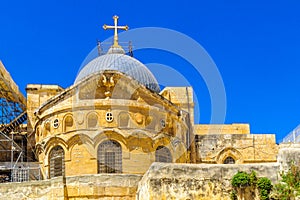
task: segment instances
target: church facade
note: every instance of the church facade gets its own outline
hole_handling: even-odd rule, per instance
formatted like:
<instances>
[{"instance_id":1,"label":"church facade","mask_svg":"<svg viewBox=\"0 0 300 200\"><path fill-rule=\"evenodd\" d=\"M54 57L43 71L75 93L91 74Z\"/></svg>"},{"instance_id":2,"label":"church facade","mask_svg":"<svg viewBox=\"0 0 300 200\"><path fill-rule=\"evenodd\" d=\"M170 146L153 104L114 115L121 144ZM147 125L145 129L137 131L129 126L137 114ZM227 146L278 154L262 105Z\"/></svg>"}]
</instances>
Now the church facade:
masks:
<instances>
[{"instance_id":1,"label":"church facade","mask_svg":"<svg viewBox=\"0 0 300 200\"><path fill-rule=\"evenodd\" d=\"M74 84L68 88L64 89L57 85L29 84L26 89L27 97L28 131L34 131L35 147L43 178L48 179L61 176L66 177L80 175L103 174L132 174L143 175L154 162L174 163L215 164L228 164L273 163L277 161L278 146L275 142L275 134L251 134L249 124L210 125L194 123L194 112L193 91L192 87L166 87L161 90L158 83L153 75L146 66L136 59L126 54L118 42L117 28L127 30L127 26L121 27L117 25L117 17L114 17L115 26L104 26L105 29L113 28L115 30L114 43L105 55L101 55L89 62L79 73Z\"/></svg>"}]
</instances>

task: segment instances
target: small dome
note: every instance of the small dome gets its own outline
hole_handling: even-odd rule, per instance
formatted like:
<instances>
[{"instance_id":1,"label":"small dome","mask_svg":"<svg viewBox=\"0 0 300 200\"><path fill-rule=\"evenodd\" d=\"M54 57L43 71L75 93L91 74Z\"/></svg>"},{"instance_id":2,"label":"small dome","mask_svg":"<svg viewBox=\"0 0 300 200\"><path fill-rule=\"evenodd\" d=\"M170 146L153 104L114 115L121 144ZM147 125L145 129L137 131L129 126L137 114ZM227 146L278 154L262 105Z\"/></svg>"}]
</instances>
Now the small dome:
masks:
<instances>
[{"instance_id":1,"label":"small dome","mask_svg":"<svg viewBox=\"0 0 300 200\"><path fill-rule=\"evenodd\" d=\"M134 58L131 57L124 54L118 53L108 53L108 54L100 56L94 59L84 66L77 76L75 82L76 83L81 80L82 80L92 74L100 72L104 72L106 70L115 70L123 73L131 77L137 81L151 90L158 93L160 90L158 83L154 76L146 66Z\"/></svg>"}]
</instances>

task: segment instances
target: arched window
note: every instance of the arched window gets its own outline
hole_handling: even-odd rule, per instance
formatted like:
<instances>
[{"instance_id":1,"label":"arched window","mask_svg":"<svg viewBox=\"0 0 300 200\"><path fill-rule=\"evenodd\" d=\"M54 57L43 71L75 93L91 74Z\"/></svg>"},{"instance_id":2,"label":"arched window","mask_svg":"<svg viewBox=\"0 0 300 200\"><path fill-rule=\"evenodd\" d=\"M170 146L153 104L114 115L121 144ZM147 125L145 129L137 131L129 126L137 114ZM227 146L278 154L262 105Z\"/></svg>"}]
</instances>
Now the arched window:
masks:
<instances>
[{"instance_id":1,"label":"arched window","mask_svg":"<svg viewBox=\"0 0 300 200\"><path fill-rule=\"evenodd\" d=\"M88 117L88 128L95 128L97 126L98 122L98 117L95 113L91 113Z\"/></svg>"},{"instance_id":2,"label":"arched window","mask_svg":"<svg viewBox=\"0 0 300 200\"><path fill-rule=\"evenodd\" d=\"M122 150L121 146L118 142L110 140L103 142L99 145L98 150L98 173L121 173L122 171Z\"/></svg>"},{"instance_id":3,"label":"arched window","mask_svg":"<svg viewBox=\"0 0 300 200\"><path fill-rule=\"evenodd\" d=\"M67 116L64 121L64 124L65 130L63 131L68 132L66 131L71 131L73 127L73 120L72 116Z\"/></svg>"},{"instance_id":4,"label":"arched window","mask_svg":"<svg viewBox=\"0 0 300 200\"><path fill-rule=\"evenodd\" d=\"M51 151L49 155L50 167L49 165L50 173L50 178L56 177L59 176L64 176L65 174L64 154L64 152L63 148L59 146L55 146Z\"/></svg>"},{"instance_id":5,"label":"arched window","mask_svg":"<svg viewBox=\"0 0 300 200\"><path fill-rule=\"evenodd\" d=\"M155 155L156 159L154 160L157 162L163 162L168 163L172 162L172 157L170 152L168 148L163 146L159 146L156 150Z\"/></svg>"},{"instance_id":6,"label":"arched window","mask_svg":"<svg viewBox=\"0 0 300 200\"><path fill-rule=\"evenodd\" d=\"M98 162L98 173L121 173L122 171L122 152L121 145L117 142L115 141L109 140L101 143L98 147L98 154L97 158Z\"/></svg>"},{"instance_id":7,"label":"arched window","mask_svg":"<svg viewBox=\"0 0 300 200\"><path fill-rule=\"evenodd\" d=\"M129 117L128 113L120 113L119 116L119 127L126 127L127 129L129 121Z\"/></svg>"},{"instance_id":8,"label":"arched window","mask_svg":"<svg viewBox=\"0 0 300 200\"><path fill-rule=\"evenodd\" d=\"M226 158L223 163L226 164L235 164L235 160L230 156Z\"/></svg>"}]
</instances>

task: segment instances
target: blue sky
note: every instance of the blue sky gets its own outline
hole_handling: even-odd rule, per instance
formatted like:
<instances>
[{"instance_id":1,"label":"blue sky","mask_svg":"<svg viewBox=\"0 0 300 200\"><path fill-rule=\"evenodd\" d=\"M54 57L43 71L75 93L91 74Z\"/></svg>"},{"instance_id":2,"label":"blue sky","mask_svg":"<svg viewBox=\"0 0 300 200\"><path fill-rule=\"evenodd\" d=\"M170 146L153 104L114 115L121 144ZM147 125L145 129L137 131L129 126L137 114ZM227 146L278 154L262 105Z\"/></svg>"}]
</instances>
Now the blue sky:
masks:
<instances>
[{"instance_id":1,"label":"blue sky","mask_svg":"<svg viewBox=\"0 0 300 200\"><path fill-rule=\"evenodd\" d=\"M74 81L82 62L89 52L95 47L97 39L103 40L112 35L112 31L105 31L101 28L104 23L112 24L112 17L115 13L120 16L120 24L128 24L130 28L151 27L162 27L172 29L186 34L202 45L217 65L224 82L227 98L227 108L226 123L250 123L252 133L276 133L278 141L300 123L300 95L299 91L300 61L300 1L260 1L256 0L248 1L236 0L204 1L199 0L183 1L170 0L134 1L67 0L63 1L32 1L1 1L0 6L0 58L24 94L26 85L30 83L58 84L64 87L70 86ZM136 51L135 57L145 63L155 62L183 68L185 62L170 53L155 50L151 51ZM210 119L210 97L204 82L200 80L191 80L199 95L200 117L200 123L208 123Z\"/></svg>"}]
</instances>

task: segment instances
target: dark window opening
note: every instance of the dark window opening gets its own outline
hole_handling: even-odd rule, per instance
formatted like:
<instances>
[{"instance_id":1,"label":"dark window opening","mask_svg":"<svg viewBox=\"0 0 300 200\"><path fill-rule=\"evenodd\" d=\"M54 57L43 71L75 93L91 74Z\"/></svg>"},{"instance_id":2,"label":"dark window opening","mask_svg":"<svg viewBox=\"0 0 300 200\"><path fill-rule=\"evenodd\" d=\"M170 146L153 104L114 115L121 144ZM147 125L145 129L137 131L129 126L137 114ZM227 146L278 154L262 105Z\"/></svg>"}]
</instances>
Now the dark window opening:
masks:
<instances>
[{"instance_id":1,"label":"dark window opening","mask_svg":"<svg viewBox=\"0 0 300 200\"><path fill-rule=\"evenodd\" d=\"M155 158L156 162L160 162L171 163L172 161L172 157L170 152L168 148L163 146L159 146L156 150L155 154L156 160Z\"/></svg>"},{"instance_id":2,"label":"dark window opening","mask_svg":"<svg viewBox=\"0 0 300 200\"><path fill-rule=\"evenodd\" d=\"M50 174L50 178L56 177L59 176L64 176L65 171L64 158L64 151L62 147L58 146L55 146L51 151L49 155L50 155Z\"/></svg>"},{"instance_id":3,"label":"dark window opening","mask_svg":"<svg viewBox=\"0 0 300 200\"><path fill-rule=\"evenodd\" d=\"M231 157L230 156L226 158L223 163L226 164L235 164L235 160Z\"/></svg>"},{"instance_id":4,"label":"dark window opening","mask_svg":"<svg viewBox=\"0 0 300 200\"><path fill-rule=\"evenodd\" d=\"M121 173L122 171L122 150L120 145L118 142L110 140L103 142L99 145L98 150L98 173Z\"/></svg>"}]
</instances>

